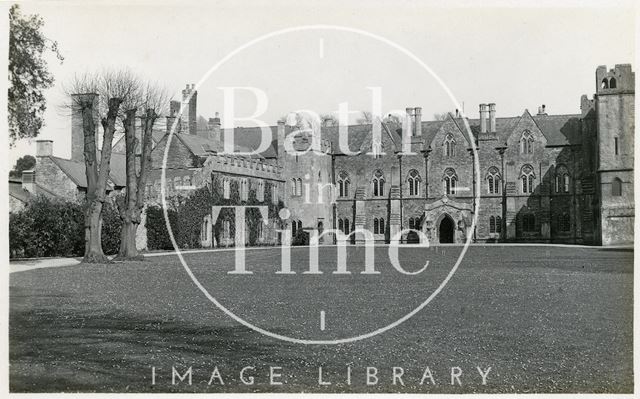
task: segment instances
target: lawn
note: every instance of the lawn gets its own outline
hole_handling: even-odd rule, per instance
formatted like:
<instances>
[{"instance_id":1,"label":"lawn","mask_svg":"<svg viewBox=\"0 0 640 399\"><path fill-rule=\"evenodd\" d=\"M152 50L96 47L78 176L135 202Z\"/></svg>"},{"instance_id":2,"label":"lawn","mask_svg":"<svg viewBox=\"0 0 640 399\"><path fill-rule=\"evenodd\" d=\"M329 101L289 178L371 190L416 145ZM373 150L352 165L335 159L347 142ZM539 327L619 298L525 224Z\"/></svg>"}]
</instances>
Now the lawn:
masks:
<instances>
[{"instance_id":1,"label":"lawn","mask_svg":"<svg viewBox=\"0 0 640 399\"><path fill-rule=\"evenodd\" d=\"M335 345L303 345L270 338L239 324L211 303L196 287L174 255L153 257L143 262L105 265L84 265L18 272L10 275L10 388L14 392L423 392L428 393L497 392L633 392L632 349L633 252L629 250L594 248L473 246L447 285L425 308L399 326L369 339ZM335 247L325 247L320 250L320 275L301 273L309 267L307 248L294 248L291 254L293 275L276 274L280 263L280 248L248 250L246 264L252 275L229 275L234 259L233 251L191 254L184 256L195 276L217 300L245 320L274 333L300 339L330 340L368 333L393 322L419 305L440 285L460 254L460 247L415 248L402 250L400 260L407 271L419 270L427 259L431 262L425 272L409 277L390 266L386 248L375 248L375 267L379 275L363 275L364 247L349 247L347 264L351 274L332 274L336 268ZM182 377L191 366L192 385L178 379L172 385L172 366ZM366 369L376 367L377 384L367 385ZM246 366L245 381L254 376L254 385L244 384L239 373ZM476 367L488 372L485 385ZM323 371L322 381L332 385L319 385L319 366ZM325 314L325 330L321 329L320 312ZM451 373L462 375L452 383ZM401 367L402 377L393 381ZM152 381L152 366L155 370L155 385ZM346 373L351 368L350 385Z\"/></svg>"}]
</instances>

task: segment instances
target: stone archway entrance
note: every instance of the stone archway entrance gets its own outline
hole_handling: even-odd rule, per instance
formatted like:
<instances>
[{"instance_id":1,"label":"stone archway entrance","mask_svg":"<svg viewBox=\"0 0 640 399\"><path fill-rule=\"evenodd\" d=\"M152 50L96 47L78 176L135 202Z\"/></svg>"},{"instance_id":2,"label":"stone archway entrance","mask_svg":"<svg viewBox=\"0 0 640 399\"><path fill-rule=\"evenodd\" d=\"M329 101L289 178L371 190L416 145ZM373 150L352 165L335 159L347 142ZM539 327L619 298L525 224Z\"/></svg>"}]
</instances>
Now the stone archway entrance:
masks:
<instances>
[{"instance_id":1,"label":"stone archway entrance","mask_svg":"<svg viewBox=\"0 0 640 399\"><path fill-rule=\"evenodd\" d=\"M453 220L450 216L445 214L440 223L439 228L439 243L454 243L455 224Z\"/></svg>"}]
</instances>

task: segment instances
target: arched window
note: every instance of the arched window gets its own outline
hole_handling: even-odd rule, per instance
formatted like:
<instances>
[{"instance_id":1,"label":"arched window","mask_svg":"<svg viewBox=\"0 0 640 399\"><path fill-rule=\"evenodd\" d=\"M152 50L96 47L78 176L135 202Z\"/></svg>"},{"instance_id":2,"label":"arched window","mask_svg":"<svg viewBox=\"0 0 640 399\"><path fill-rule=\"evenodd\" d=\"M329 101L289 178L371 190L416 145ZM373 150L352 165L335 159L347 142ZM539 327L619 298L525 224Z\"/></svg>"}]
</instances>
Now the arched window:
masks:
<instances>
[{"instance_id":1,"label":"arched window","mask_svg":"<svg viewBox=\"0 0 640 399\"><path fill-rule=\"evenodd\" d=\"M384 218L380 218L379 223L379 234L385 234L385 223Z\"/></svg>"},{"instance_id":2,"label":"arched window","mask_svg":"<svg viewBox=\"0 0 640 399\"><path fill-rule=\"evenodd\" d=\"M296 180L294 177L291 181L291 196L295 196L297 195L296 184Z\"/></svg>"},{"instance_id":3,"label":"arched window","mask_svg":"<svg viewBox=\"0 0 640 399\"><path fill-rule=\"evenodd\" d=\"M298 196L302 196L302 182L301 178L297 178L296 181L296 195Z\"/></svg>"},{"instance_id":4,"label":"arched window","mask_svg":"<svg viewBox=\"0 0 640 399\"><path fill-rule=\"evenodd\" d=\"M380 197L384 196L384 177L381 171L380 170L376 170L373 176L372 180L373 196L376 197Z\"/></svg>"},{"instance_id":5,"label":"arched window","mask_svg":"<svg viewBox=\"0 0 640 399\"><path fill-rule=\"evenodd\" d=\"M240 199L243 201L248 201L248 197L249 185L248 181L246 178L242 178L240 182Z\"/></svg>"},{"instance_id":6,"label":"arched window","mask_svg":"<svg viewBox=\"0 0 640 399\"><path fill-rule=\"evenodd\" d=\"M298 220L298 230L301 231L303 230L302 225L302 221Z\"/></svg>"},{"instance_id":7,"label":"arched window","mask_svg":"<svg viewBox=\"0 0 640 399\"><path fill-rule=\"evenodd\" d=\"M374 218L374 234L384 234L385 232L385 223L383 218L377 219L379 218Z\"/></svg>"},{"instance_id":8,"label":"arched window","mask_svg":"<svg viewBox=\"0 0 640 399\"><path fill-rule=\"evenodd\" d=\"M297 221L293 220L291 224L291 228L292 238L296 236L297 230Z\"/></svg>"},{"instance_id":9,"label":"arched window","mask_svg":"<svg viewBox=\"0 0 640 399\"><path fill-rule=\"evenodd\" d=\"M563 165L561 165L556 168L555 185L555 192L558 193L563 192L568 194L570 186L570 181L569 174L567 168Z\"/></svg>"},{"instance_id":10,"label":"arched window","mask_svg":"<svg viewBox=\"0 0 640 399\"><path fill-rule=\"evenodd\" d=\"M534 232L536 231L535 222L535 215L533 214L524 214L522 218L523 222L523 231L528 232Z\"/></svg>"},{"instance_id":11,"label":"arched window","mask_svg":"<svg viewBox=\"0 0 640 399\"><path fill-rule=\"evenodd\" d=\"M534 188L533 182L535 178L534 170L531 165L524 165L521 170L520 178L522 182L522 193L525 194L529 193L533 193L533 186Z\"/></svg>"},{"instance_id":12,"label":"arched window","mask_svg":"<svg viewBox=\"0 0 640 399\"><path fill-rule=\"evenodd\" d=\"M563 232L569 232L571 229L571 224L570 215L568 212L564 212L560 217L559 224L559 230Z\"/></svg>"},{"instance_id":13,"label":"arched window","mask_svg":"<svg viewBox=\"0 0 640 399\"><path fill-rule=\"evenodd\" d=\"M413 169L409 171L409 173L407 179L409 191L409 195L412 196L418 196L420 193L420 185L421 179L419 174L417 170Z\"/></svg>"},{"instance_id":14,"label":"arched window","mask_svg":"<svg viewBox=\"0 0 640 399\"><path fill-rule=\"evenodd\" d=\"M499 216L497 216L496 219L496 233L501 233L502 221L501 217Z\"/></svg>"},{"instance_id":15,"label":"arched window","mask_svg":"<svg viewBox=\"0 0 640 399\"><path fill-rule=\"evenodd\" d=\"M501 177L499 172L496 167L492 167L488 170L486 179L487 181L487 188L489 194L500 194L500 187Z\"/></svg>"},{"instance_id":16,"label":"arched window","mask_svg":"<svg viewBox=\"0 0 640 399\"><path fill-rule=\"evenodd\" d=\"M208 241L209 237L209 221L208 217L205 217L203 221L201 233L201 241L205 241L204 242Z\"/></svg>"},{"instance_id":17,"label":"arched window","mask_svg":"<svg viewBox=\"0 0 640 399\"><path fill-rule=\"evenodd\" d=\"M343 232L346 234L349 234L350 232L350 222L348 218L344 218L344 228Z\"/></svg>"},{"instance_id":18,"label":"arched window","mask_svg":"<svg viewBox=\"0 0 640 399\"><path fill-rule=\"evenodd\" d=\"M531 132L527 130L525 130L522 134L520 141L520 147L521 151L519 151L523 154L532 154L533 152L533 148L534 138Z\"/></svg>"},{"instance_id":19,"label":"arched window","mask_svg":"<svg viewBox=\"0 0 640 399\"><path fill-rule=\"evenodd\" d=\"M607 79L605 78L604 78L601 83L601 88L603 89L607 89L609 88L609 84Z\"/></svg>"},{"instance_id":20,"label":"arched window","mask_svg":"<svg viewBox=\"0 0 640 399\"><path fill-rule=\"evenodd\" d=\"M226 220L223 223L223 238L228 239L230 238L230 221Z\"/></svg>"},{"instance_id":21,"label":"arched window","mask_svg":"<svg viewBox=\"0 0 640 399\"><path fill-rule=\"evenodd\" d=\"M611 195L614 196L621 196L622 194L622 181L617 177L612 180L611 185Z\"/></svg>"},{"instance_id":22,"label":"arched window","mask_svg":"<svg viewBox=\"0 0 640 399\"><path fill-rule=\"evenodd\" d=\"M447 195L455 195L456 193L457 180L458 180L456 173L452 168L447 168L444 173L443 177L444 191Z\"/></svg>"},{"instance_id":23,"label":"arched window","mask_svg":"<svg viewBox=\"0 0 640 399\"><path fill-rule=\"evenodd\" d=\"M350 181L348 173L344 171L340 171L342 172L339 172L337 181L338 183L338 188L339 196L342 197L348 197L349 195L349 189Z\"/></svg>"},{"instance_id":24,"label":"arched window","mask_svg":"<svg viewBox=\"0 0 640 399\"><path fill-rule=\"evenodd\" d=\"M344 223L343 219L338 219L338 229L342 232L344 233Z\"/></svg>"},{"instance_id":25,"label":"arched window","mask_svg":"<svg viewBox=\"0 0 640 399\"><path fill-rule=\"evenodd\" d=\"M617 87L617 83L615 78L613 76L609 81L609 88L611 88L612 89Z\"/></svg>"},{"instance_id":26,"label":"arched window","mask_svg":"<svg viewBox=\"0 0 640 399\"><path fill-rule=\"evenodd\" d=\"M376 218L374 218L374 234L378 234L379 228L379 220Z\"/></svg>"},{"instance_id":27,"label":"arched window","mask_svg":"<svg viewBox=\"0 0 640 399\"><path fill-rule=\"evenodd\" d=\"M496 231L496 219L494 216L490 216L489 221L489 232L491 233L495 233Z\"/></svg>"},{"instance_id":28,"label":"arched window","mask_svg":"<svg viewBox=\"0 0 640 399\"><path fill-rule=\"evenodd\" d=\"M225 199L229 199L230 197L230 179L225 177L223 180L223 195Z\"/></svg>"},{"instance_id":29,"label":"arched window","mask_svg":"<svg viewBox=\"0 0 640 399\"><path fill-rule=\"evenodd\" d=\"M274 204L278 204L279 200L279 193L277 184L273 184L271 185L272 197L272 203Z\"/></svg>"},{"instance_id":30,"label":"arched window","mask_svg":"<svg viewBox=\"0 0 640 399\"><path fill-rule=\"evenodd\" d=\"M451 157L455 156L455 145L456 143L454 138L452 134L447 134L443 143L444 151L446 157Z\"/></svg>"}]
</instances>

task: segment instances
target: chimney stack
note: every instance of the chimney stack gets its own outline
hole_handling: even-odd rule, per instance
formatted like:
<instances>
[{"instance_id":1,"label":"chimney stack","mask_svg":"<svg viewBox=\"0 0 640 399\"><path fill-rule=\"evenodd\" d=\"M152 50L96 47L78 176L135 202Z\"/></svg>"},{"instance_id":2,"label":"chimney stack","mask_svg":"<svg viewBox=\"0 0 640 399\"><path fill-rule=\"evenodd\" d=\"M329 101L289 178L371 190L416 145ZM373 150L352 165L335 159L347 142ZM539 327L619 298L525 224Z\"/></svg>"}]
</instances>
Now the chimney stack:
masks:
<instances>
[{"instance_id":1,"label":"chimney stack","mask_svg":"<svg viewBox=\"0 0 640 399\"><path fill-rule=\"evenodd\" d=\"M546 107L544 104L539 107L538 108L538 115L547 115L546 111Z\"/></svg>"},{"instance_id":2,"label":"chimney stack","mask_svg":"<svg viewBox=\"0 0 640 399\"><path fill-rule=\"evenodd\" d=\"M489 106L489 116L490 124L489 122L490 128L490 133L496 133L496 104L494 103L490 103Z\"/></svg>"},{"instance_id":3,"label":"chimney stack","mask_svg":"<svg viewBox=\"0 0 640 399\"><path fill-rule=\"evenodd\" d=\"M195 84L186 84L186 88L182 90L184 111L181 118L185 126L187 126L188 132L189 134L196 135L197 133L197 91L195 91Z\"/></svg>"},{"instance_id":4,"label":"chimney stack","mask_svg":"<svg viewBox=\"0 0 640 399\"><path fill-rule=\"evenodd\" d=\"M36 157L43 157L52 156L53 141L51 140L37 140L36 143Z\"/></svg>"},{"instance_id":5,"label":"chimney stack","mask_svg":"<svg viewBox=\"0 0 640 399\"><path fill-rule=\"evenodd\" d=\"M487 131L487 105L485 104L480 104L479 109L480 107L480 133L486 133Z\"/></svg>"},{"instance_id":6,"label":"chimney stack","mask_svg":"<svg viewBox=\"0 0 640 399\"><path fill-rule=\"evenodd\" d=\"M285 119L281 119L277 121L277 142L278 154L277 152L278 159L281 166L284 161L285 153L284 141L285 141Z\"/></svg>"},{"instance_id":7,"label":"chimney stack","mask_svg":"<svg viewBox=\"0 0 640 399\"><path fill-rule=\"evenodd\" d=\"M402 142L403 144L407 142L409 143L411 142L412 130L412 119L413 117L412 112L415 111L411 108L407 107L405 116L403 120L402 135Z\"/></svg>"},{"instance_id":8,"label":"chimney stack","mask_svg":"<svg viewBox=\"0 0 640 399\"><path fill-rule=\"evenodd\" d=\"M455 112L455 117L458 118L459 118L460 114L459 116L459 109L456 109Z\"/></svg>"},{"instance_id":9,"label":"chimney stack","mask_svg":"<svg viewBox=\"0 0 640 399\"><path fill-rule=\"evenodd\" d=\"M421 137L421 128L422 116L421 112L422 108L417 106L414 110L415 126L413 132L413 136L416 137Z\"/></svg>"}]
</instances>

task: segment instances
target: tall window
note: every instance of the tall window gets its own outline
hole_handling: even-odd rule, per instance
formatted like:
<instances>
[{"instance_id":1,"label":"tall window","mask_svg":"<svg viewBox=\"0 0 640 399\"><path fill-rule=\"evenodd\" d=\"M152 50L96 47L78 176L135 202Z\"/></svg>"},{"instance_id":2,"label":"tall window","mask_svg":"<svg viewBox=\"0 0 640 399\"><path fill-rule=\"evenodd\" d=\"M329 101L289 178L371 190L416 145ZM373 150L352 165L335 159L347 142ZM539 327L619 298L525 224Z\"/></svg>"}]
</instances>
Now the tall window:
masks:
<instances>
[{"instance_id":1,"label":"tall window","mask_svg":"<svg viewBox=\"0 0 640 399\"><path fill-rule=\"evenodd\" d=\"M496 231L496 220L494 216L490 216L489 221L489 232L491 233L495 233Z\"/></svg>"},{"instance_id":2,"label":"tall window","mask_svg":"<svg viewBox=\"0 0 640 399\"><path fill-rule=\"evenodd\" d=\"M384 234L385 232L385 225L384 218L377 219L379 218L374 218L374 234Z\"/></svg>"},{"instance_id":3,"label":"tall window","mask_svg":"<svg viewBox=\"0 0 640 399\"><path fill-rule=\"evenodd\" d=\"M524 154L532 154L533 152L533 148L534 138L530 131L526 130L522 133L522 134L520 142L521 153Z\"/></svg>"},{"instance_id":4,"label":"tall window","mask_svg":"<svg viewBox=\"0 0 640 399\"><path fill-rule=\"evenodd\" d=\"M489 194L500 194L500 183L501 179L499 171L496 167L492 167L488 170L486 179L487 181L487 188Z\"/></svg>"},{"instance_id":5,"label":"tall window","mask_svg":"<svg viewBox=\"0 0 640 399\"><path fill-rule=\"evenodd\" d=\"M296 179L294 178L292 179L291 180L291 196L296 196Z\"/></svg>"},{"instance_id":6,"label":"tall window","mask_svg":"<svg viewBox=\"0 0 640 399\"><path fill-rule=\"evenodd\" d=\"M496 233L501 233L502 224L502 220L500 216L497 216L496 219Z\"/></svg>"},{"instance_id":7,"label":"tall window","mask_svg":"<svg viewBox=\"0 0 640 399\"><path fill-rule=\"evenodd\" d=\"M349 195L349 189L350 181L348 173L344 171L341 171L338 175L338 180L337 178L339 196L342 197L348 197Z\"/></svg>"},{"instance_id":8,"label":"tall window","mask_svg":"<svg viewBox=\"0 0 640 399\"><path fill-rule=\"evenodd\" d=\"M611 187L611 195L614 196L621 196L622 194L622 181L618 178L617 177L612 180Z\"/></svg>"},{"instance_id":9,"label":"tall window","mask_svg":"<svg viewBox=\"0 0 640 399\"><path fill-rule=\"evenodd\" d=\"M293 237L295 237L298 232L303 231L302 224L303 223L299 220L292 220L291 224L292 236Z\"/></svg>"},{"instance_id":10,"label":"tall window","mask_svg":"<svg viewBox=\"0 0 640 399\"><path fill-rule=\"evenodd\" d=\"M562 232L569 232L571 229L571 223L570 216L568 212L564 212L560 217L559 224L559 230Z\"/></svg>"},{"instance_id":11,"label":"tall window","mask_svg":"<svg viewBox=\"0 0 640 399\"><path fill-rule=\"evenodd\" d=\"M451 157L455 156L455 139L454 139L452 134L447 134L443 143L445 156L447 157Z\"/></svg>"},{"instance_id":12,"label":"tall window","mask_svg":"<svg viewBox=\"0 0 640 399\"><path fill-rule=\"evenodd\" d=\"M228 239L230 238L230 221L226 220L223 223L223 238Z\"/></svg>"},{"instance_id":13,"label":"tall window","mask_svg":"<svg viewBox=\"0 0 640 399\"><path fill-rule=\"evenodd\" d=\"M342 232L347 235L350 233L350 223L348 218L342 218L338 219L338 229Z\"/></svg>"},{"instance_id":14,"label":"tall window","mask_svg":"<svg viewBox=\"0 0 640 399\"><path fill-rule=\"evenodd\" d=\"M191 185L191 176L188 175L183 177L183 186L188 187L192 186Z\"/></svg>"},{"instance_id":15,"label":"tall window","mask_svg":"<svg viewBox=\"0 0 640 399\"><path fill-rule=\"evenodd\" d=\"M271 186L272 203L275 204L277 204L279 200L279 196L278 187L276 183L272 183Z\"/></svg>"},{"instance_id":16,"label":"tall window","mask_svg":"<svg viewBox=\"0 0 640 399\"><path fill-rule=\"evenodd\" d=\"M530 165L524 165L521 170L520 178L522 182L522 194L528 194L533 193L533 182L535 178L533 167Z\"/></svg>"},{"instance_id":17,"label":"tall window","mask_svg":"<svg viewBox=\"0 0 640 399\"><path fill-rule=\"evenodd\" d=\"M223 178L223 195L225 199L229 199L230 197L230 182L229 178L225 178L227 177Z\"/></svg>"},{"instance_id":18,"label":"tall window","mask_svg":"<svg viewBox=\"0 0 640 399\"><path fill-rule=\"evenodd\" d=\"M536 230L535 219L535 215L533 214L525 214L522 216L523 226L523 231L528 232L535 232Z\"/></svg>"},{"instance_id":19,"label":"tall window","mask_svg":"<svg viewBox=\"0 0 640 399\"><path fill-rule=\"evenodd\" d=\"M556 167L555 186L555 192L558 193L562 192L564 193L568 193L570 188L570 179L569 174L567 168L563 165Z\"/></svg>"},{"instance_id":20,"label":"tall window","mask_svg":"<svg viewBox=\"0 0 640 399\"><path fill-rule=\"evenodd\" d=\"M384 196L384 181L385 183L384 177L381 171L380 170L376 170L373 176L372 180L373 196L376 197L380 197Z\"/></svg>"},{"instance_id":21,"label":"tall window","mask_svg":"<svg viewBox=\"0 0 640 399\"><path fill-rule=\"evenodd\" d=\"M409 191L409 195L412 196L418 196L420 193L420 183L421 179L419 174L417 170L414 169L409 172L407 179Z\"/></svg>"},{"instance_id":22,"label":"tall window","mask_svg":"<svg viewBox=\"0 0 640 399\"><path fill-rule=\"evenodd\" d=\"M609 88L613 88L612 89L617 87L617 83L615 78L613 77L612 77L609 82Z\"/></svg>"},{"instance_id":23,"label":"tall window","mask_svg":"<svg viewBox=\"0 0 640 399\"><path fill-rule=\"evenodd\" d=\"M256 196L258 201L264 201L264 182L263 180L259 180L257 183Z\"/></svg>"},{"instance_id":24,"label":"tall window","mask_svg":"<svg viewBox=\"0 0 640 399\"><path fill-rule=\"evenodd\" d=\"M614 151L615 155L619 155L619 141L618 137L614 137Z\"/></svg>"},{"instance_id":25,"label":"tall window","mask_svg":"<svg viewBox=\"0 0 640 399\"><path fill-rule=\"evenodd\" d=\"M298 196L302 196L302 182L301 178L297 178L296 181L296 195Z\"/></svg>"},{"instance_id":26,"label":"tall window","mask_svg":"<svg viewBox=\"0 0 640 399\"><path fill-rule=\"evenodd\" d=\"M452 168L447 168L444 173L443 178L444 190L447 195L455 195L456 193L457 180L457 176L455 172Z\"/></svg>"},{"instance_id":27,"label":"tall window","mask_svg":"<svg viewBox=\"0 0 640 399\"><path fill-rule=\"evenodd\" d=\"M240 199L243 201L248 201L249 184L248 180L245 178L240 180Z\"/></svg>"},{"instance_id":28,"label":"tall window","mask_svg":"<svg viewBox=\"0 0 640 399\"><path fill-rule=\"evenodd\" d=\"M409 221L409 229L419 230L420 218L421 217L417 217L415 218L410 218Z\"/></svg>"}]
</instances>

